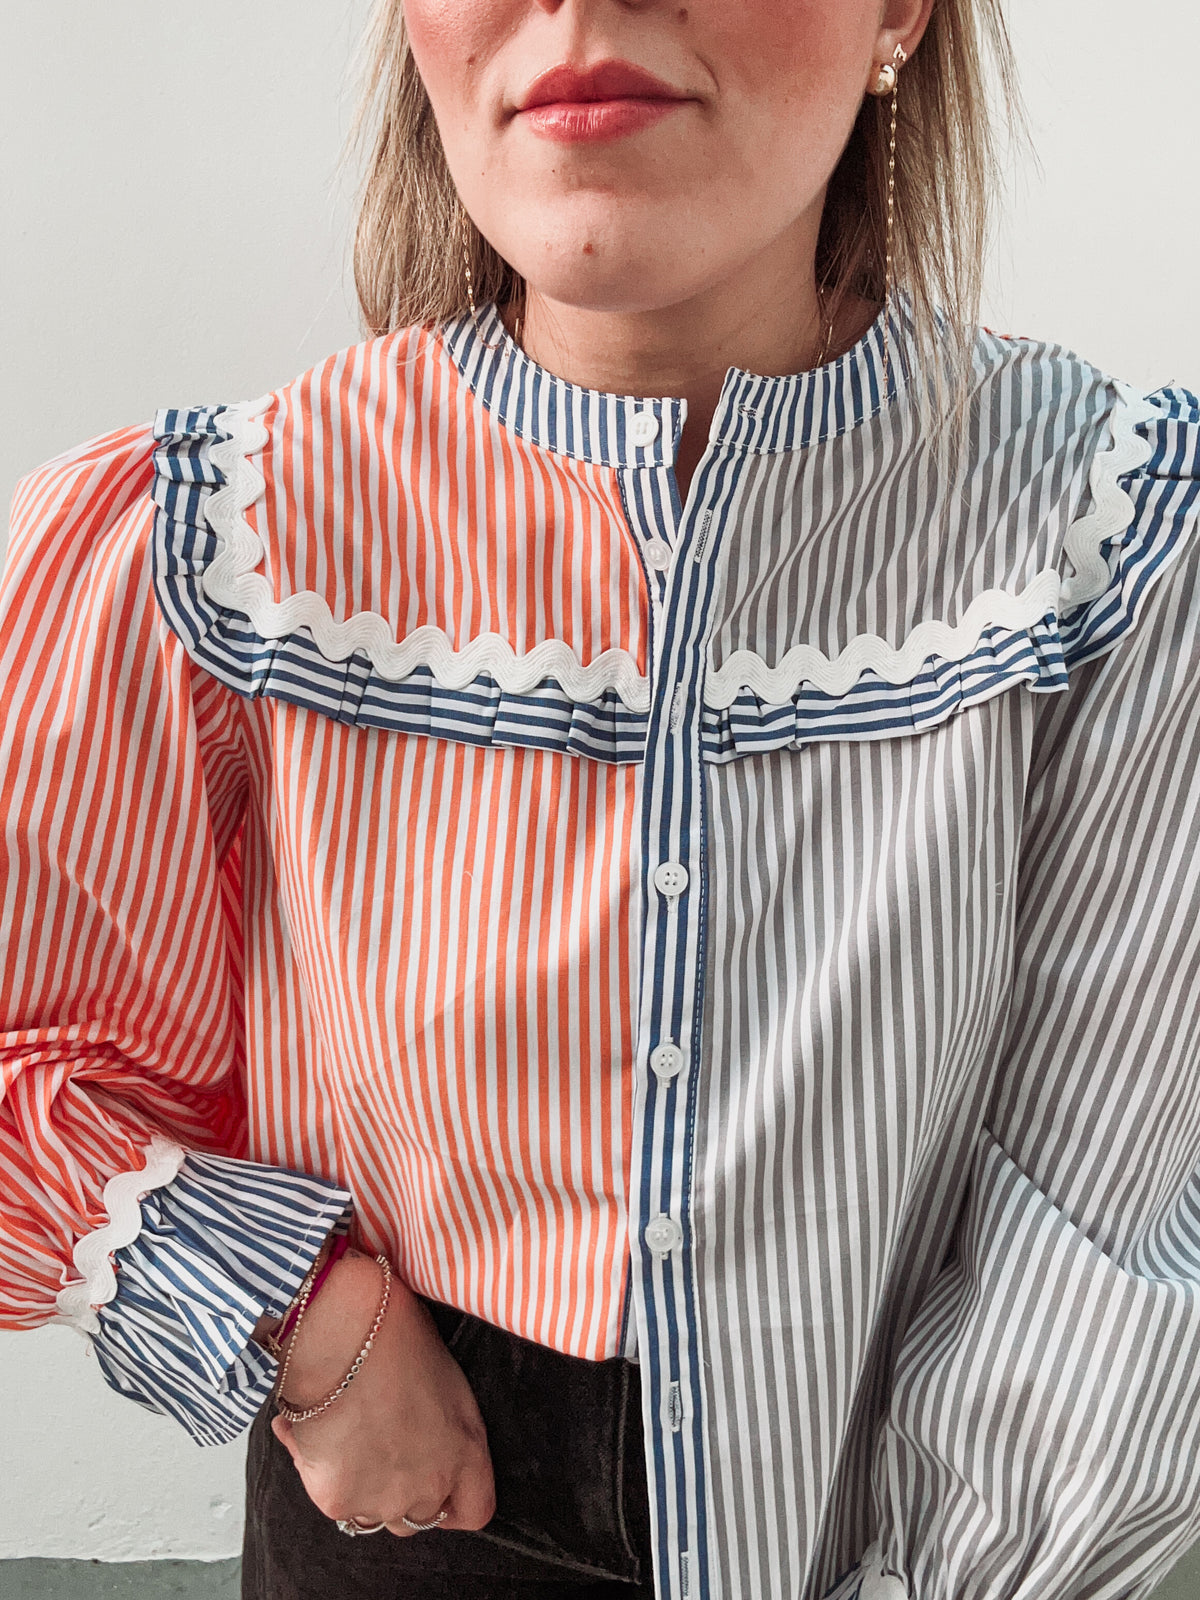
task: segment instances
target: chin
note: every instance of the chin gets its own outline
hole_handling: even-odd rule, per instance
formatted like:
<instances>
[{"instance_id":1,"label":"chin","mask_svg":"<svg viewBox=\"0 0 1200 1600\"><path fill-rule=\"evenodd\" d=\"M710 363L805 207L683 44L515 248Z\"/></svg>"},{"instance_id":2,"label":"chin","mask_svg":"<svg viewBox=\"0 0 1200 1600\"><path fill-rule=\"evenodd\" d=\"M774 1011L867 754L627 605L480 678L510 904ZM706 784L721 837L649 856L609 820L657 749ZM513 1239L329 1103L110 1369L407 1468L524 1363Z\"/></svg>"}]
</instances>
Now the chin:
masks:
<instances>
[{"instance_id":1,"label":"chin","mask_svg":"<svg viewBox=\"0 0 1200 1600\"><path fill-rule=\"evenodd\" d=\"M614 281L583 280L576 275L550 279L544 275L537 279L525 277L529 287L548 302L590 312L630 315L660 311L689 299L694 291L688 286L671 283L641 286L638 293L631 293L628 281L619 278Z\"/></svg>"},{"instance_id":2,"label":"chin","mask_svg":"<svg viewBox=\"0 0 1200 1600\"><path fill-rule=\"evenodd\" d=\"M719 276L721 263L714 260L713 246L728 229L727 221L698 219L694 211L671 204L658 194L626 194L580 191L516 203L493 217L474 212L489 241L535 291L549 300L583 310L628 314L660 310L690 297Z\"/></svg>"},{"instance_id":3,"label":"chin","mask_svg":"<svg viewBox=\"0 0 1200 1600\"><path fill-rule=\"evenodd\" d=\"M710 285L716 273L679 270L681 261L695 262L701 253L682 243L663 245L651 253L642 239L624 249L614 242L601 246L590 240L535 256L525 246L508 253L496 246L535 293L550 301L582 310L628 315L662 310L690 299ZM583 247L591 242L591 252Z\"/></svg>"}]
</instances>

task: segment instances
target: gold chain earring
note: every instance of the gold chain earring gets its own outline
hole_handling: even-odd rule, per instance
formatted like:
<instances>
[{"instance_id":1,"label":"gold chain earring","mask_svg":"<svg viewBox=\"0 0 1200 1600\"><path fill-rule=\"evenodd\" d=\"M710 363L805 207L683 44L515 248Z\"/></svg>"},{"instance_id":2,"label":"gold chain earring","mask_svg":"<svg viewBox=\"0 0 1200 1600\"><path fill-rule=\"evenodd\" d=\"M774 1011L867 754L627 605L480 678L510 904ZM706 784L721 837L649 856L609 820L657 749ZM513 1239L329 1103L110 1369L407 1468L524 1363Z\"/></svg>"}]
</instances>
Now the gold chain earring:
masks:
<instances>
[{"instance_id":1,"label":"gold chain earring","mask_svg":"<svg viewBox=\"0 0 1200 1600\"><path fill-rule=\"evenodd\" d=\"M491 342L482 339L474 293L473 276L471 264L469 222L465 209L462 214L461 227L461 244L467 297L471 318L475 328L486 348L492 349L499 348L504 342L503 333L500 340ZM523 314L518 313L513 340L519 347L523 328Z\"/></svg>"},{"instance_id":2,"label":"gold chain earring","mask_svg":"<svg viewBox=\"0 0 1200 1600\"><path fill-rule=\"evenodd\" d=\"M887 217L886 221L883 386L885 396L889 388L890 368L890 327L894 269L895 156L896 148L899 73L909 57L903 47L897 44L891 61L880 66L876 81L870 92L880 98L891 94L891 108L887 191Z\"/></svg>"}]
</instances>

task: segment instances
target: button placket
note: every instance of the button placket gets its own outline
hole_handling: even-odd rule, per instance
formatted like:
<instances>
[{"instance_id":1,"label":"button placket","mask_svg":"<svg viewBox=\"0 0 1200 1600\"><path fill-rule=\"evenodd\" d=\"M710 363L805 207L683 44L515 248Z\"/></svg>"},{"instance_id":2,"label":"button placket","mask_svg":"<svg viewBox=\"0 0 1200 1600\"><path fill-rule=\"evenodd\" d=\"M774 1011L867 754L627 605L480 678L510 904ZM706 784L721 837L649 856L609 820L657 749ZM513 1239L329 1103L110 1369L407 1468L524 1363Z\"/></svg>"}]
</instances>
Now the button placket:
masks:
<instances>
[{"instance_id":1,"label":"button placket","mask_svg":"<svg viewBox=\"0 0 1200 1600\"><path fill-rule=\"evenodd\" d=\"M694 1344L694 1268L690 1236L691 1148L697 1075L686 1070L702 1008L704 884L703 768L700 742L703 668L711 630L712 566L719 541L713 508L697 492L707 464L702 461L687 515L669 559L656 627L658 638L642 791L645 915L639 1038L647 1042L635 1094L634 1190L631 1199L631 1239L635 1252L634 1299L647 1324L639 1328L638 1350L658 1352L642 1359L642 1381L650 1383L652 1413L660 1418L661 1431L653 1449L665 1497L688 1507L677 1536L693 1555L692 1583L701 1582L708 1562L699 1536L705 1497L698 1352Z\"/></svg>"},{"instance_id":2,"label":"button placket","mask_svg":"<svg viewBox=\"0 0 1200 1600\"><path fill-rule=\"evenodd\" d=\"M666 575L674 558L677 533L672 513L673 499L668 484L674 460L674 448L682 423L682 402L666 400L657 402L661 415L651 406L626 410L620 450L621 471L619 477L622 504L645 576L656 636L666 587Z\"/></svg>"}]
</instances>

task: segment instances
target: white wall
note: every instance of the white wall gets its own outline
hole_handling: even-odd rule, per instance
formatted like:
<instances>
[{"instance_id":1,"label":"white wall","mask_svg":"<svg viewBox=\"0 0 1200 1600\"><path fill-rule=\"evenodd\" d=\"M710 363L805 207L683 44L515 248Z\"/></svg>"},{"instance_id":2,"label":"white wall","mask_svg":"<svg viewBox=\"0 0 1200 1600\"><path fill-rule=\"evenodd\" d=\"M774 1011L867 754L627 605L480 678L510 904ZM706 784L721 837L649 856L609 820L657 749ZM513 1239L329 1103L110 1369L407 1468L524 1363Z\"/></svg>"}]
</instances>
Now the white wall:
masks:
<instances>
[{"instance_id":1,"label":"white wall","mask_svg":"<svg viewBox=\"0 0 1200 1600\"><path fill-rule=\"evenodd\" d=\"M16 477L55 452L110 428L150 418L159 406L246 398L267 390L359 336L343 278L352 180L336 173L348 124L351 59L368 0L252 0L248 4L194 5L149 0L38 0L5 7L0 29L0 282L0 503L7 507ZM52 1327L35 1334L0 1334L0 1557L70 1556L122 1561L160 1556L222 1558L241 1548L243 1445L198 1449L174 1423L146 1412L108 1390L78 1334Z\"/></svg>"},{"instance_id":2,"label":"white wall","mask_svg":"<svg viewBox=\"0 0 1200 1600\"><path fill-rule=\"evenodd\" d=\"M168 405L238 399L261 393L357 336L344 274L349 182L334 175L347 120L347 71L367 0L258 0L238 8L167 5L158 0L45 0L8 10L0 30L0 148L3 152L3 293L0 297L0 497L6 505L16 476L60 449ZM1174 0L1010 0L1010 16L1042 171L1022 159L995 258L985 322L1005 331L1053 337L1146 388L1177 378L1200 390L1200 210L1193 95L1200 50L1200 7ZM223 1557L240 1544L242 1446L199 1451L177 1428L109 1392L72 1331L0 1335L0 1556Z\"/></svg>"},{"instance_id":3,"label":"white wall","mask_svg":"<svg viewBox=\"0 0 1200 1600\"><path fill-rule=\"evenodd\" d=\"M256 0L233 6L140 0L37 0L36 4L6 6L0 28L0 123L3 293L0 297L0 495L7 507L16 476L55 452L112 428L148 419L159 406L247 398L271 388L358 336L343 278L352 179L336 170L347 130L354 43L368 12L367 0Z\"/></svg>"},{"instance_id":4,"label":"white wall","mask_svg":"<svg viewBox=\"0 0 1200 1600\"><path fill-rule=\"evenodd\" d=\"M993 258L984 321L1002 331L1053 338L1128 381L1150 388L1175 379L1200 392L1200 152L1195 109L1196 64L1200 59L1200 7L1186 0L1005 0L1037 158L1014 163L1009 200Z\"/></svg>"}]
</instances>

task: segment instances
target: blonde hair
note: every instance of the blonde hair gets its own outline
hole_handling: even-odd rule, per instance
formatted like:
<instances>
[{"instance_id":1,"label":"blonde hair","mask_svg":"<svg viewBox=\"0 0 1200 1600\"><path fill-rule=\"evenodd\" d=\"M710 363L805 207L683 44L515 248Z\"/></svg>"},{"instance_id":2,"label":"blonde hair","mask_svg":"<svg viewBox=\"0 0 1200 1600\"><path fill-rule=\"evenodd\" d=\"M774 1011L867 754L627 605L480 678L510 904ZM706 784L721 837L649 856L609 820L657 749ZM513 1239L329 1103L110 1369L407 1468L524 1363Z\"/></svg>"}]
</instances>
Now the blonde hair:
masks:
<instances>
[{"instance_id":1,"label":"blonde hair","mask_svg":"<svg viewBox=\"0 0 1200 1600\"><path fill-rule=\"evenodd\" d=\"M1001 104L1011 114L1018 103L1001 0L936 0L926 34L901 73L895 171L894 275L910 299L921 349L932 350L939 309L966 340L976 320L992 199L999 178L997 133L985 79L985 61L992 54ZM354 241L354 273L364 326L369 334L450 320L469 310L463 256L464 227L477 305L523 301L524 282L467 219L446 162L430 103L410 49L401 0L379 0L368 38L368 64L355 137L367 156ZM890 99L868 96L829 185L818 246L817 273L831 317L848 293L880 304L884 301Z\"/></svg>"}]
</instances>

